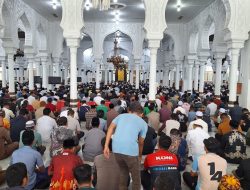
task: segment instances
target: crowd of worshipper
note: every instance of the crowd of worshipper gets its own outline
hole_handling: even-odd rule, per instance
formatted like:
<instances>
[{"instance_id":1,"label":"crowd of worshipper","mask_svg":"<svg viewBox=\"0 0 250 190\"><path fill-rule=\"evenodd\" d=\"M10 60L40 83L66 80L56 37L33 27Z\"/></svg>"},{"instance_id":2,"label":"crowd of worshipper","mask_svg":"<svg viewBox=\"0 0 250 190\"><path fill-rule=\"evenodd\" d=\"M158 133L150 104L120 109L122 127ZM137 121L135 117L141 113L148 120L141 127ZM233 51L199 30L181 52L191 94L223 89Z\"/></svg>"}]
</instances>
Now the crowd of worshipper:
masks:
<instances>
[{"instance_id":1,"label":"crowd of worshipper","mask_svg":"<svg viewBox=\"0 0 250 190\"><path fill-rule=\"evenodd\" d=\"M70 86L60 86L54 90L38 89L31 91L24 85L16 84L16 98L11 97L6 87L1 89L0 103L1 107L0 114L0 160L9 159L9 165L6 169L0 168L0 182L6 185L11 190L49 189L54 190L88 190L92 189L103 190L141 190L178 190L184 187L194 190L250 190L250 160L247 156L246 150L250 143L250 114L248 109L240 107L237 101L232 108L228 106L228 91L226 87L222 87L220 99L214 96L214 87L210 84L205 85L204 93L200 94L194 91L191 93L178 91L174 88L158 86L154 102L148 99L149 85L141 82L139 90L133 85L124 82L103 85L96 91L94 83L90 83L78 85L78 101L76 106L70 106ZM235 170L228 172L228 164L235 165Z\"/></svg>"}]
</instances>

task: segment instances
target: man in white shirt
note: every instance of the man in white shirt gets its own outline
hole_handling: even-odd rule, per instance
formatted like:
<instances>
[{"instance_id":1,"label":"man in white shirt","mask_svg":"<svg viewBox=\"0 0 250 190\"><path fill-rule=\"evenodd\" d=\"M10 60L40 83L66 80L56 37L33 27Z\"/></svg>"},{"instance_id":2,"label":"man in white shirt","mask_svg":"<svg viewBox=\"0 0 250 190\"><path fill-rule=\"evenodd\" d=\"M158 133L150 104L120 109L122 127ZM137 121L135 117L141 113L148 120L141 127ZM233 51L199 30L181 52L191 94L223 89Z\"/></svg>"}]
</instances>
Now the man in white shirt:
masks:
<instances>
[{"instance_id":1,"label":"man in white shirt","mask_svg":"<svg viewBox=\"0 0 250 190\"><path fill-rule=\"evenodd\" d=\"M181 113L186 115L186 110L181 106L183 106L183 102L181 101L178 102L178 107L174 109L173 113L176 114L178 110L179 111L181 112Z\"/></svg>"},{"instance_id":2,"label":"man in white shirt","mask_svg":"<svg viewBox=\"0 0 250 190\"><path fill-rule=\"evenodd\" d=\"M217 106L214 102L212 98L210 101L209 99L209 102L207 106L207 107L210 111L210 116L214 116L217 110Z\"/></svg>"},{"instance_id":3,"label":"man in white shirt","mask_svg":"<svg viewBox=\"0 0 250 190\"><path fill-rule=\"evenodd\" d=\"M160 96L158 95L156 95L156 97L155 101L157 105L157 110L158 112L161 108L162 101L160 100Z\"/></svg>"},{"instance_id":4,"label":"man in white shirt","mask_svg":"<svg viewBox=\"0 0 250 190\"><path fill-rule=\"evenodd\" d=\"M10 119L15 117L14 113L13 113L11 109L10 111L10 107L9 103L4 103L2 110L5 112L5 117L9 122L10 120Z\"/></svg>"},{"instance_id":5,"label":"man in white shirt","mask_svg":"<svg viewBox=\"0 0 250 190\"><path fill-rule=\"evenodd\" d=\"M51 138L51 134L53 131L53 129L57 127L57 124L55 120L49 116L51 112L52 111L48 108L46 108L43 110L43 114L45 114L37 120L36 131L41 134L42 142L43 145L46 146L46 150L43 156L45 165L45 167L48 167L50 164L50 159L51 161L50 154Z\"/></svg>"},{"instance_id":6,"label":"man in white shirt","mask_svg":"<svg viewBox=\"0 0 250 190\"><path fill-rule=\"evenodd\" d=\"M195 129L188 131L187 136L186 138L189 149L189 156L191 156L193 157L205 154L204 143L203 144L204 139L208 139L210 137L208 133L203 130L200 122L196 120L195 120L193 124Z\"/></svg>"},{"instance_id":7,"label":"man in white shirt","mask_svg":"<svg viewBox=\"0 0 250 190\"><path fill-rule=\"evenodd\" d=\"M35 95L33 91L28 98L27 101L28 99L29 105L32 105L33 101L35 101Z\"/></svg>"},{"instance_id":8,"label":"man in white shirt","mask_svg":"<svg viewBox=\"0 0 250 190\"><path fill-rule=\"evenodd\" d=\"M191 122L190 123L188 127L188 131L194 129L194 123L199 123L199 125L201 125L203 130L207 133L208 133L208 124L204 121L202 120L203 116L203 113L201 111L197 111L196 114L196 120L195 120Z\"/></svg>"},{"instance_id":9,"label":"man in white shirt","mask_svg":"<svg viewBox=\"0 0 250 190\"><path fill-rule=\"evenodd\" d=\"M84 132L81 131L80 125L78 120L74 118L75 111L74 110L70 108L68 111L67 122L68 120L67 128L71 130L72 130L74 135L77 135L78 139L82 138L84 136Z\"/></svg>"},{"instance_id":10,"label":"man in white shirt","mask_svg":"<svg viewBox=\"0 0 250 190\"><path fill-rule=\"evenodd\" d=\"M94 97L94 102L98 105L100 105L102 100L104 100L101 96L101 94L99 92L95 98Z\"/></svg>"}]
</instances>

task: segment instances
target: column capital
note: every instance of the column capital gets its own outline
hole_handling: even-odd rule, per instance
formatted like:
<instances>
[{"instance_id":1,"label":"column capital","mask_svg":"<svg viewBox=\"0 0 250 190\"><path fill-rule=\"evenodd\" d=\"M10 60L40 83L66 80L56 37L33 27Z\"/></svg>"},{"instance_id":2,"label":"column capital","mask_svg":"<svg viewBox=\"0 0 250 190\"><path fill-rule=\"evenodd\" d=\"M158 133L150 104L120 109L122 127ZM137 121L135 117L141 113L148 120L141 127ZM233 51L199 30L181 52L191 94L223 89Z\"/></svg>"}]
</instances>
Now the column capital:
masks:
<instances>
[{"instance_id":1,"label":"column capital","mask_svg":"<svg viewBox=\"0 0 250 190\"><path fill-rule=\"evenodd\" d=\"M160 40L162 39L149 39L148 41L149 49L155 51L157 51L160 46Z\"/></svg>"},{"instance_id":2,"label":"column capital","mask_svg":"<svg viewBox=\"0 0 250 190\"><path fill-rule=\"evenodd\" d=\"M68 47L71 48L78 48L80 45L80 38L66 38L66 42Z\"/></svg>"},{"instance_id":3,"label":"column capital","mask_svg":"<svg viewBox=\"0 0 250 190\"><path fill-rule=\"evenodd\" d=\"M60 58L58 57L53 57L53 62L55 63L59 63L60 62Z\"/></svg>"}]
</instances>

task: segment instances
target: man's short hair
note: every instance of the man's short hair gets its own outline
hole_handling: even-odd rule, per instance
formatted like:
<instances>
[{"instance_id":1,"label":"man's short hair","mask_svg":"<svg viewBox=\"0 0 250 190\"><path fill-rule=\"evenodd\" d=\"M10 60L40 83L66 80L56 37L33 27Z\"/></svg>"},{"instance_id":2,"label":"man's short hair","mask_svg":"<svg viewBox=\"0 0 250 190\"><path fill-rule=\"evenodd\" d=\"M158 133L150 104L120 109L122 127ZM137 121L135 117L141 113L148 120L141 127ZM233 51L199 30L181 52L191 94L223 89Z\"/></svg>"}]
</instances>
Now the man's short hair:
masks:
<instances>
[{"instance_id":1,"label":"man's short hair","mask_svg":"<svg viewBox=\"0 0 250 190\"><path fill-rule=\"evenodd\" d=\"M66 149L73 149L71 148L75 147L76 143L75 145L75 140L72 138L68 139L67 139L63 141L63 148Z\"/></svg>"},{"instance_id":2,"label":"man's short hair","mask_svg":"<svg viewBox=\"0 0 250 190\"><path fill-rule=\"evenodd\" d=\"M32 145L32 144L34 140L34 132L31 130L25 130L22 135L22 141L25 146L29 146Z\"/></svg>"},{"instance_id":3,"label":"man's short hair","mask_svg":"<svg viewBox=\"0 0 250 190\"><path fill-rule=\"evenodd\" d=\"M105 104L105 101L103 100L102 99L100 103L102 104Z\"/></svg>"},{"instance_id":4,"label":"man's short hair","mask_svg":"<svg viewBox=\"0 0 250 190\"><path fill-rule=\"evenodd\" d=\"M97 117L99 118L103 118L104 116L105 115L103 110L98 110L97 113Z\"/></svg>"},{"instance_id":5,"label":"man's short hair","mask_svg":"<svg viewBox=\"0 0 250 190\"><path fill-rule=\"evenodd\" d=\"M53 102L52 101L52 98L48 98L47 101L49 103Z\"/></svg>"},{"instance_id":6,"label":"man's short hair","mask_svg":"<svg viewBox=\"0 0 250 190\"><path fill-rule=\"evenodd\" d=\"M110 109L113 109L114 108L114 104L112 103L110 103L109 106Z\"/></svg>"},{"instance_id":7,"label":"man's short hair","mask_svg":"<svg viewBox=\"0 0 250 190\"><path fill-rule=\"evenodd\" d=\"M167 150L168 150L172 142L171 138L168 136L164 134L163 134L160 136L159 143L160 148Z\"/></svg>"},{"instance_id":8,"label":"man's short hair","mask_svg":"<svg viewBox=\"0 0 250 190\"><path fill-rule=\"evenodd\" d=\"M24 116L27 115L28 115L28 110L26 109L20 109L19 114L20 115Z\"/></svg>"},{"instance_id":9,"label":"man's short hair","mask_svg":"<svg viewBox=\"0 0 250 190\"><path fill-rule=\"evenodd\" d=\"M238 129L239 126L239 122L235 120L230 120L230 121L229 125L234 129Z\"/></svg>"},{"instance_id":10,"label":"man's short hair","mask_svg":"<svg viewBox=\"0 0 250 190\"><path fill-rule=\"evenodd\" d=\"M129 107L129 111L133 113L143 114L141 113L143 113L143 109L140 103L136 101L134 102L132 102Z\"/></svg>"},{"instance_id":11,"label":"man's short hair","mask_svg":"<svg viewBox=\"0 0 250 190\"><path fill-rule=\"evenodd\" d=\"M92 170L91 166L87 164L82 164L84 165L77 166L73 171L74 178L75 178L79 185L80 184L87 183L91 182Z\"/></svg>"},{"instance_id":12,"label":"man's short hair","mask_svg":"<svg viewBox=\"0 0 250 190\"><path fill-rule=\"evenodd\" d=\"M6 171L6 177L5 177L8 187L13 187L22 186L23 180L25 178L27 178L27 169L25 164L23 163L16 163L14 164L9 166Z\"/></svg>"},{"instance_id":13,"label":"man's short hair","mask_svg":"<svg viewBox=\"0 0 250 190\"><path fill-rule=\"evenodd\" d=\"M47 115L47 116L51 113L51 109L49 108L44 108L43 113L43 115Z\"/></svg>"},{"instance_id":14,"label":"man's short hair","mask_svg":"<svg viewBox=\"0 0 250 190\"><path fill-rule=\"evenodd\" d=\"M100 121L98 117L93 117L91 121L92 128L93 127L99 127L100 123Z\"/></svg>"},{"instance_id":15,"label":"man's short hair","mask_svg":"<svg viewBox=\"0 0 250 190\"><path fill-rule=\"evenodd\" d=\"M57 125L60 126L66 126L68 121L66 117L62 116L64 117L59 117L59 119L57 121Z\"/></svg>"},{"instance_id":16,"label":"man's short hair","mask_svg":"<svg viewBox=\"0 0 250 190\"><path fill-rule=\"evenodd\" d=\"M173 179L170 175L171 174L165 173L161 173L156 179L154 185L155 190L175 190L175 183Z\"/></svg>"},{"instance_id":17,"label":"man's short hair","mask_svg":"<svg viewBox=\"0 0 250 190\"><path fill-rule=\"evenodd\" d=\"M155 104L154 103L150 103L148 106L149 110L152 111L154 110L155 106Z\"/></svg>"},{"instance_id":18,"label":"man's short hair","mask_svg":"<svg viewBox=\"0 0 250 190\"><path fill-rule=\"evenodd\" d=\"M69 108L68 111L67 115L74 115L75 111L73 109Z\"/></svg>"}]
</instances>

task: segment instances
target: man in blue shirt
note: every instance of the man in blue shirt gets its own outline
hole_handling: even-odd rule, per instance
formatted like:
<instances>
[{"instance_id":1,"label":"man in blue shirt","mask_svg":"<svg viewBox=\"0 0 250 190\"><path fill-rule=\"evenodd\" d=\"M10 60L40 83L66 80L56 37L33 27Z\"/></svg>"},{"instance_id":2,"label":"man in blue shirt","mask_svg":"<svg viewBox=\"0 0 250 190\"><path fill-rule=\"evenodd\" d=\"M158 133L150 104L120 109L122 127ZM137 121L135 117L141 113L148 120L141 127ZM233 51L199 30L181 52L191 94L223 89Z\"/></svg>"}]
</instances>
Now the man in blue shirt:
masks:
<instances>
[{"instance_id":1,"label":"man in blue shirt","mask_svg":"<svg viewBox=\"0 0 250 190\"><path fill-rule=\"evenodd\" d=\"M31 148L34 140L34 132L30 130L31 131L24 131L22 135L22 141L24 145L23 147L13 152L11 159L11 165L20 162L25 164L28 172L28 176L29 182L27 186L25 188L26 190L30 190L34 188L37 182L37 176L36 172L41 173L45 172L45 168L43 162L41 154L37 151Z\"/></svg>"},{"instance_id":2,"label":"man in blue shirt","mask_svg":"<svg viewBox=\"0 0 250 190\"><path fill-rule=\"evenodd\" d=\"M141 185L140 172L140 164L142 153L144 141L147 131L147 123L141 118L143 115L143 109L139 102L134 102L130 104L130 105L128 114L122 114L115 118L112 122L108 129L104 151L105 158L109 158L110 151L109 149L109 145L112 134L113 136L112 141L112 145L113 153L115 153L115 157L120 169L120 178L119 189L127 189L127 185L129 174L130 172L132 177L133 182L132 187L133 190L140 190Z\"/></svg>"}]
</instances>

